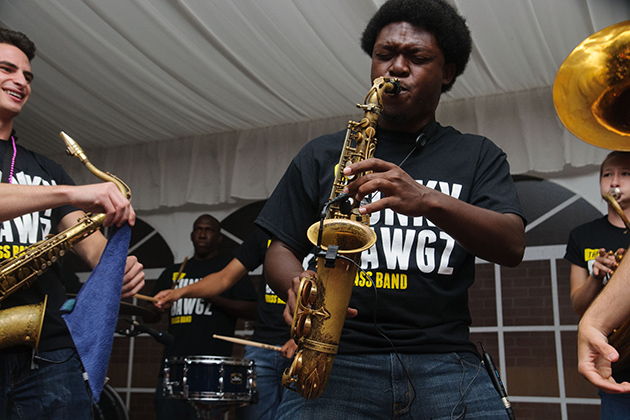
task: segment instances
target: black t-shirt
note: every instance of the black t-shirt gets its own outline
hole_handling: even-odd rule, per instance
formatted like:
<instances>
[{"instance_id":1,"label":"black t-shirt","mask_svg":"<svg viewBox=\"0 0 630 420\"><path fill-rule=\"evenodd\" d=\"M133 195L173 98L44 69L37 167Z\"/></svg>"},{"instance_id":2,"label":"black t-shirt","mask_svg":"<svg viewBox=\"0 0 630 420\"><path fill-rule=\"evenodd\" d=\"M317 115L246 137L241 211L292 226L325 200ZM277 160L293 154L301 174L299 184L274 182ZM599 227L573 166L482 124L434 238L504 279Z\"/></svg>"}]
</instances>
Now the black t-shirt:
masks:
<instances>
[{"instance_id":1,"label":"black t-shirt","mask_svg":"<svg viewBox=\"0 0 630 420\"><path fill-rule=\"evenodd\" d=\"M290 337L290 329L283 318L283 313L285 304L266 283L263 274L258 291L258 316L254 324L254 333L251 340L273 345L283 345ZM250 272L263 264L266 251L270 240L270 236L260 229L256 227L251 235L243 242L235 252L235 256Z\"/></svg>"},{"instance_id":2,"label":"black t-shirt","mask_svg":"<svg viewBox=\"0 0 630 420\"><path fill-rule=\"evenodd\" d=\"M376 297L371 281L360 271L356 277L350 306L358 309L358 317L345 320L339 353L381 353L391 351L391 345L375 328L374 319L400 352L417 353L460 351L477 351L469 339L470 314L468 307L468 288L473 284L475 256L468 253L447 234L423 217L411 218L388 209L370 215L370 224L377 235L377 244L361 254L361 264L375 282L378 293ZM488 139L480 136L463 134L452 128L437 125L428 128L426 145L417 147L401 167L416 181L465 202L501 213L513 213L522 216L521 206L510 173L505 154ZM331 192L335 166L338 162L346 131L320 137L308 143L294 159L256 221L259 226L302 254L308 253L313 247L306 237L307 228L316 221ZM377 132L378 140L375 157L400 165L414 148L417 135L381 130ZM381 198L378 192L372 198L373 202Z\"/></svg>"},{"instance_id":3,"label":"black t-shirt","mask_svg":"<svg viewBox=\"0 0 630 420\"><path fill-rule=\"evenodd\" d=\"M609 222L607 216L605 216L574 228L570 233L564 258L570 262L587 270L592 275L593 265L597 256L600 248L615 252L620 248L628 249L630 242L630 236L625 228L620 228L613 225Z\"/></svg>"},{"instance_id":4,"label":"black t-shirt","mask_svg":"<svg viewBox=\"0 0 630 420\"><path fill-rule=\"evenodd\" d=\"M237 317L231 315L201 298L182 298L175 302L169 312L169 323L168 332L174 336L175 340L171 345L165 347L164 358L175 356L232 356L232 343L226 341L213 338L213 334L233 336L235 329ZM201 261L192 259L187 262L175 288L183 287L197 282L207 275L221 270L229 263L230 259L222 256L217 256L209 260ZM251 280L248 276L244 276L238 283L220 295L228 299L252 301L256 300L256 292ZM166 268L155 284L152 295L171 287L180 268L181 264L175 264Z\"/></svg>"},{"instance_id":5,"label":"black t-shirt","mask_svg":"<svg viewBox=\"0 0 630 420\"><path fill-rule=\"evenodd\" d=\"M65 290L59 279L59 266L54 264L30 287L21 289L4 300L1 304L2 309L29 304L39 304L48 296L46 311L38 350L45 351L75 346L59 311L66 298ZM15 257L23 249L45 239L46 235L57 233L58 224L65 215L78 209L71 206L64 206L54 209L26 214L0 224L0 259L3 260ZM12 184L27 185L74 185L73 181L60 165L43 156L17 145L17 150L12 180ZM0 142L0 162L3 162L5 153L13 153L11 141Z\"/></svg>"}]
</instances>

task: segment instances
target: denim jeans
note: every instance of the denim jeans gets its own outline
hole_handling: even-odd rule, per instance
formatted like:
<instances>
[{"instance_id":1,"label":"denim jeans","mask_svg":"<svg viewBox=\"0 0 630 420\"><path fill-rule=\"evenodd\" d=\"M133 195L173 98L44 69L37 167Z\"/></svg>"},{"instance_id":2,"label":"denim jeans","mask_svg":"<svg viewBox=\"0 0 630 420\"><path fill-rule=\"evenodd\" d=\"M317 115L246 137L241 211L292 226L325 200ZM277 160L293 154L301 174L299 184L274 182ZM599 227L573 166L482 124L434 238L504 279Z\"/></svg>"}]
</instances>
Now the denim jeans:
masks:
<instances>
[{"instance_id":1,"label":"denim jeans","mask_svg":"<svg viewBox=\"0 0 630 420\"><path fill-rule=\"evenodd\" d=\"M320 398L308 401L295 393L287 392L278 410L278 419L283 420L365 420L370 419L381 420L388 419L441 420L463 419L470 420L508 419L505 409L484 367L475 355L467 353L449 353L445 354L421 354L337 355L326 390Z\"/></svg>"},{"instance_id":2,"label":"denim jeans","mask_svg":"<svg viewBox=\"0 0 630 420\"><path fill-rule=\"evenodd\" d=\"M53 351L39 353L36 362L37 366L33 369L31 365L32 353L27 351L20 353L0 354L0 387L1 391L0 400L0 418L9 420L56 419L60 420L75 419L92 419L92 406L87 384L84 380L80 361L74 349L67 348Z\"/></svg>"},{"instance_id":3,"label":"denim jeans","mask_svg":"<svg viewBox=\"0 0 630 420\"><path fill-rule=\"evenodd\" d=\"M625 420L630 419L630 395L626 394L609 394L600 390L598 393L600 395L601 401L600 420Z\"/></svg>"},{"instance_id":4,"label":"denim jeans","mask_svg":"<svg viewBox=\"0 0 630 420\"><path fill-rule=\"evenodd\" d=\"M258 402L235 410L237 420L273 420L276 415L276 411L286 390L282 385L282 375L285 369L289 367L293 360L285 358L278 351L270 350L252 346L246 346L245 353L245 359L251 359L255 361L256 365L256 387L258 395Z\"/></svg>"}]
</instances>

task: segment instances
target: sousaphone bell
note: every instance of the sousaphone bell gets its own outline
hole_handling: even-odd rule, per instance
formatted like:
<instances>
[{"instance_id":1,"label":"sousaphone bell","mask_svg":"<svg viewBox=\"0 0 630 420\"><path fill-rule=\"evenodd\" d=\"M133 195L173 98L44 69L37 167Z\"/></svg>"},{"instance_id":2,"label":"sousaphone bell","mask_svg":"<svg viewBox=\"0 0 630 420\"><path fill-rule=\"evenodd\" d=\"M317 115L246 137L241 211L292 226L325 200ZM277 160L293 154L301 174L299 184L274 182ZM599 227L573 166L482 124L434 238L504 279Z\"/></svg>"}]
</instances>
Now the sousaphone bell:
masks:
<instances>
[{"instance_id":1,"label":"sousaphone bell","mask_svg":"<svg viewBox=\"0 0 630 420\"><path fill-rule=\"evenodd\" d=\"M565 60L557 72L553 88L553 99L556 111L560 119L567 129L577 137L590 144L611 150L630 151L630 20L607 27L592 35L580 43Z\"/></svg>"}]
</instances>

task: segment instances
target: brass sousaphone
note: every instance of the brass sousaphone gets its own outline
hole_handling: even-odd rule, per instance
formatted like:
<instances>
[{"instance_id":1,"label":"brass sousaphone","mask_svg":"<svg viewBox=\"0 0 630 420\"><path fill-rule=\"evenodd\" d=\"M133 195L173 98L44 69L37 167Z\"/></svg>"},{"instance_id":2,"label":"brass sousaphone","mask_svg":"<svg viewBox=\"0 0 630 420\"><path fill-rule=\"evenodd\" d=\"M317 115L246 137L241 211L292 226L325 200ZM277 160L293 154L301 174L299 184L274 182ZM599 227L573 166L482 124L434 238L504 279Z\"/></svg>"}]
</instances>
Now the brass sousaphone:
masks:
<instances>
[{"instance_id":1,"label":"brass sousaphone","mask_svg":"<svg viewBox=\"0 0 630 420\"><path fill-rule=\"evenodd\" d=\"M608 27L594 34L579 44L565 60L557 72L553 88L553 99L556 111L560 119L567 129L580 139L595 146L613 150L630 151L630 21L625 21Z\"/></svg>"},{"instance_id":2,"label":"brass sousaphone","mask_svg":"<svg viewBox=\"0 0 630 420\"><path fill-rule=\"evenodd\" d=\"M562 64L556 76L553 88L553 98L556 111L560 119L567 129L577 137L590 144L607 149L621 151L630 151L630 21L626 21L608 27L594 34L578 45ZM619 352L618 366L626 366L630 361L630 319L610 335L609 341ZM609 202L630 230L630 225L614 194L605 194L603 198Z\"/></svg>"}]
</instances>

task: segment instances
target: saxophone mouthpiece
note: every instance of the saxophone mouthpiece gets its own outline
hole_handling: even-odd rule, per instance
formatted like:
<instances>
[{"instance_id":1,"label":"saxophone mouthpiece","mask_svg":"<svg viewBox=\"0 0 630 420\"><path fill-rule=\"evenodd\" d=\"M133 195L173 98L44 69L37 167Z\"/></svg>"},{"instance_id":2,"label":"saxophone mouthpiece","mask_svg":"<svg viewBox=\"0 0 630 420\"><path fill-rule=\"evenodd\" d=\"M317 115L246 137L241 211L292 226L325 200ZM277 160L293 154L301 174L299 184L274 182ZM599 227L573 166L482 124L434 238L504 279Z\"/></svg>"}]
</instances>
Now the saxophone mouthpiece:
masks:
<instances>
[{"instance_id":1,"label":"saxophone mouthpiece","mask_svg":"<svg viewBox=\"0 0 630 420\"><path fill-rule=\"evenodd\" d=\"M78 157L82 163L88 161L87 156L77 142L75 141L63 131L61 131L60 134L66 145L66 153L71 156Z\"/></svg>"},{"instance_id":2,"label":"saxophone mouthpiece","mask_svg":"<svg viewBox=\"0 0 630 420\"><path fill-rule=\"evenodd\" d=\"M399 80L394 78L395 79L390 79L385 86L384 90L386 94L393 96L398 94L401 90L401 86Z\"/></svg>"}]
</instances>

